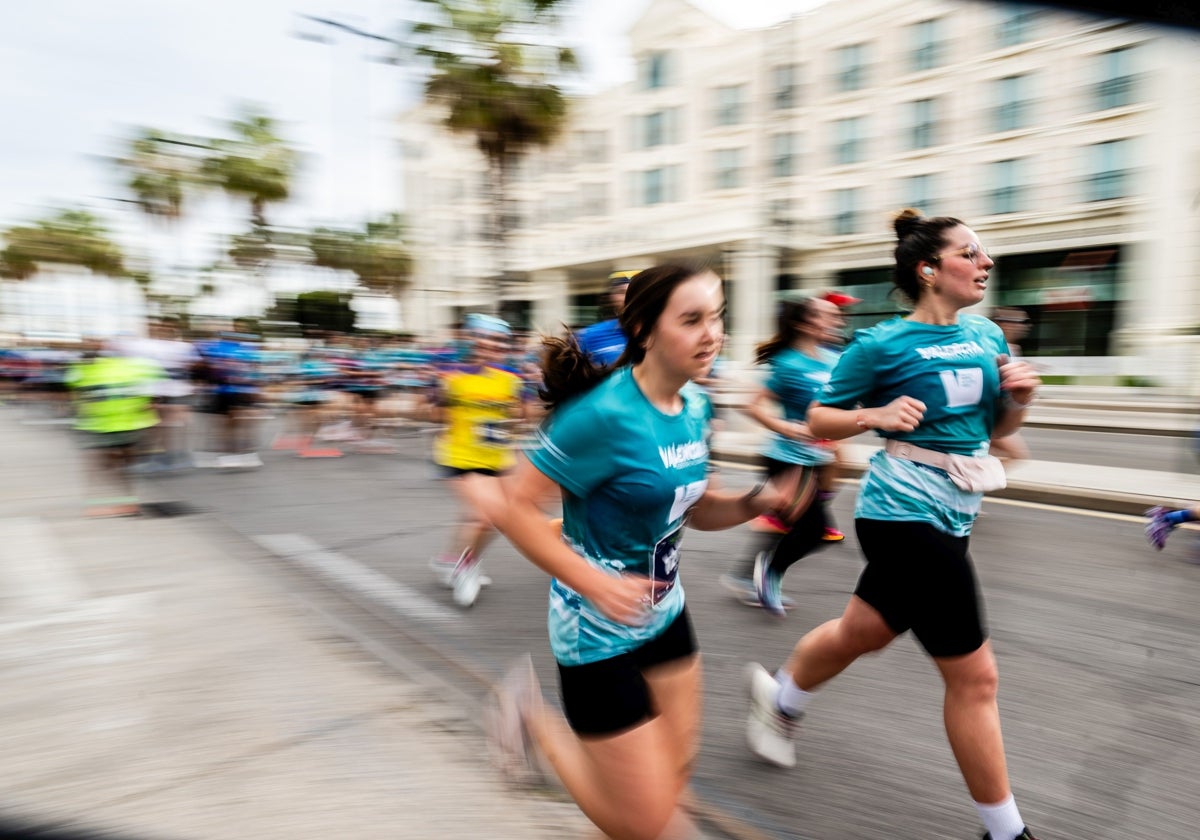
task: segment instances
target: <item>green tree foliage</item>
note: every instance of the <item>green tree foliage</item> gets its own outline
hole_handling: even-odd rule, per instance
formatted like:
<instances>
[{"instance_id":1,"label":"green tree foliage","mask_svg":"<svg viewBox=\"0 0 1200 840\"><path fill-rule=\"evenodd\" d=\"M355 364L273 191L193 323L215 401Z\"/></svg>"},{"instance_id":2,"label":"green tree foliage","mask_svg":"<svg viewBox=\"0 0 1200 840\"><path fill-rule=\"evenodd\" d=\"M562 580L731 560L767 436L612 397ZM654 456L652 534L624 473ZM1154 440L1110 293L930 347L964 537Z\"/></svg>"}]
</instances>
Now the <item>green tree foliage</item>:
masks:
<instances>
[{"instance_id":1,"label":"green tree foliage","mask_svg":"<svg viewBox=\"0 0 1200 840\"><path fill-rule=\"evenodd\" d=\"M95 273L115 277L129 277L121 249L110 237L109 232L95 216L83 209L63 209L48 218L28 224L13 226L3 231L1 235L6 245L0 252L0 276L11 279L24 280L36 274L40 264L63 264L84 267Z\"/></svg>"},{"instance_id":2,"label":"green tree foliage","mask_svg":"<svg viewBox=\"0 0 1200 840\"><path fill-rule=\"evenodd\" d=\"M229 137L215 138L209 142L210 150L202 161L201 170L206 182L223 190L231 196L249 202L252 227L263 230L268 228L266 209L269 205L285 201L289 196L297 165L297 154L278 133L276 123L272 118L250 106L244 106L241 114L228 123Z\"/></svg>"},{"instance_id":3,"label":"green tree foliage","mask_svg":"<svg viewBox=\"0 0 1200 840\"><path fill-rule=\"evenodd\" d=\"M125 173L125 185L132 194L140 210L149 217L177 221L184 215L187 193L202 184L200 152L211 150L206 142L147 128L141 128L127 141L124 155L115 159L115 164Z\"/></svg>"},{"instance_id":4,"label":"green tree foliage","mask_svg":"<svg viewBox=\"0 0 1200 840\"><path fill-rule=\"evenodd\" d=\"M403 239L404 229L402 217L394 212L379 220L367 223L363 230L336 229L321 227L311 232L308 243L316 266L353 272L363 287L369 290L396 295L408 284L412 269L412 260Z\"/></svg>"},{"instance_id":5,"label":"green tree foliage","mask_svg":"<svg viewBox=\"0 0 1200 840\"><path fill-rule=\"evenodd\" d=\"M346 292L322 290L302 293L295 298L294 318L305 332L319 331L324 332L351 333L355 330L356 314L350 304L352 295Z\"/></svg>"},{"instance_id":6,"label":"green tree foliage","mask_svg":"<svg viewBox=\"0 0 1200 840\"><path fill-rule=\"evenodd\" d=\"M553 0L423 0L428 19L412 27L417 53L429 61L430 73L425 86L426 99L444 109L444 123L450 131L470 136L488 164L491 209L491 233L497 257L496 273L504 274L499 262L508 230L506 207L511 170L521 156L554 140L566 122L568 102L557 82L577 68L574 54L568 49L552 45L556 20L552 12L563 3Z\"/></svg>"}]
</instances>

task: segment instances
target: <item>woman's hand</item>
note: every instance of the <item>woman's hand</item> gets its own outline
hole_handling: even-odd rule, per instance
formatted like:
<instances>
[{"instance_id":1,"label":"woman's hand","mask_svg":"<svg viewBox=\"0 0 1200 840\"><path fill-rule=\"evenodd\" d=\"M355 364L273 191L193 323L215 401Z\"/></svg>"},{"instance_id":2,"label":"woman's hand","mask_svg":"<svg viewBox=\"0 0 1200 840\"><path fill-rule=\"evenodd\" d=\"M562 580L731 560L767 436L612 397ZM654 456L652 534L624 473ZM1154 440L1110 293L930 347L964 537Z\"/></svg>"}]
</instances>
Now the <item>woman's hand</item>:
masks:
<instances>
[{"instance_id":1,"label":"woman's hand","mask_svg":"<svg viewBox=\"0 0 1200 840\"><path fill-rule=\"evenodd\" d=\"M581 594L608 618L621 624L635 626L646 623L649 618L653 603L653 592L669 584L664 581L653 581L648 577L632 574L612 574L598 570L594 580Z\"/></svg>"},{"instance_id":2,"label":"woman's hand","mask_svg":"<svg viewBox=\"0 0 1200 840\"><path fill-rule=\"evenodd\" d=\"M858 421L861 427L897 432L909 432L915 430L920 424L927 406L921 401L908 396L901 396L884 406L863 411L862 415L866 418L866 422Z\"/></svg>"},{"instance_id":3,"label":"woman's hand","mask_svg":"<svg viewBox=\"0 0 1200 840\"><path fill-rule=\"evenodd\" d=\"M792 422L788 424L787 437L793 440L804 442L815 442L817 439L811 432L810 428L806 422Z\"/></svg>"},{"instance_id":4,"label":"woman's hand","mask_svg":"<svg viewBox=\"0 0 1200 840\"><path fill-rule=\"evenodd\" d=\"M998 355L997 360L1000 377L1000 387L1019 408L1024 408L1033 402L1037 389L1041 384L1040 378L1033 367L1023 360L1018 359L1014 360L1005 355Z\"/></svg>"}]
</instances>

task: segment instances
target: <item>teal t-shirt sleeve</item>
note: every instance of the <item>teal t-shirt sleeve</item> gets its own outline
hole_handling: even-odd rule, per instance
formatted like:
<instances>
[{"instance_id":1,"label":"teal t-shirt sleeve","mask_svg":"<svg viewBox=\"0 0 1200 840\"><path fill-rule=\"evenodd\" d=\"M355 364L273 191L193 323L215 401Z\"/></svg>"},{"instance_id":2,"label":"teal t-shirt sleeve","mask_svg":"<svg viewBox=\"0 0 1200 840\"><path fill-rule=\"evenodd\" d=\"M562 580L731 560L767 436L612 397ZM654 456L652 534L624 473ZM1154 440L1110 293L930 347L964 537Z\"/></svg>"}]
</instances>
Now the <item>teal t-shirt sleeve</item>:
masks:
<instances>
[{"instance_id":1,"label":"teal t-shirt sleeve","mask_svg":"<svg viewBox=\"0 0 1200 840\"><path fill-rule=\"evenodd\" d=\"M872 342L861 333L857 333L854 338L841 354L833 370L829 380L816 396L816 400L822 405L844 409L852 409L861 404L865 404L874 387L875 366L872 357L871 346Z\"/></svg>"},{"instance_id":2,"label":"teal t-shirt sleeve","mask_svg":"<svg viewBox=\"0 0 1200 840\"><path fill-rule=\"evenodd\" d=\"M617 465L610 452L606 424L603 417L587 402L577 402L556 409L540 426L536 435L536 446L527 451L527 456L537 469L576 496L584 497L612 476Z\"/></svg>"}]
</instances>

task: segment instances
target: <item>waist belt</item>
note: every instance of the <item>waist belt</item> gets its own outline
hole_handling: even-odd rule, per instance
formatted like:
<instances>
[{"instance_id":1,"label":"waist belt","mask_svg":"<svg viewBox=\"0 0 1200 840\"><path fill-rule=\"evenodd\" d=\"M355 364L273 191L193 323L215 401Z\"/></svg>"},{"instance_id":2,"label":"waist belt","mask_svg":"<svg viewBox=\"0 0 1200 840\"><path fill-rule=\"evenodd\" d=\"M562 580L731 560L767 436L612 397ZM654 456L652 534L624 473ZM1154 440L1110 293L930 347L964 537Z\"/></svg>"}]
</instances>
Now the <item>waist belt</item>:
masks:
<instances>
[{"instance_id":1,"label":"waist belt","mask_svg":"<svg viewBox=\"0 0 1200 840\"><path fill-rule=\"evenodd\" d=\"M924 448L908 442L896 439L887 439L884 448L889 455L903 459L949 471L954 458L950 454Z\"/></svg>"},{"instance_id":2,"label":"waist belt","mask_svg":"<svg viewBox=\"0 0 1200 840\"><path fill-rule=\"evenodd\" d=\"M986 492L1006 488L1006 477L1003 464L992 455L973 456L949 454L928 449L900 440L888 439L885 444L885 451L892 456L940 469L946 472L951 482L960 489L969 492Z\"/></svg>"}]
</instances>

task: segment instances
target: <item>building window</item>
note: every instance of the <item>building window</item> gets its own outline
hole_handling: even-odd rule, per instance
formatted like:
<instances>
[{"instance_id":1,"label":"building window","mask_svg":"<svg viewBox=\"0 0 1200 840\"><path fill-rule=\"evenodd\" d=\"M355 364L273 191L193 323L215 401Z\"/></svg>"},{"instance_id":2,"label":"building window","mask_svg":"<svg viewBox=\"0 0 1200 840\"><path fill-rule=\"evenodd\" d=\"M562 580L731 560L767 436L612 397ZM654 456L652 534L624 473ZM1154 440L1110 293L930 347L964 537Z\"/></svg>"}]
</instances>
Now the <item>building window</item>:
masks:
<instances>
[{"instance_id":1,"label":"building window","mask_svg":"<svg viewBox=\"0 0 1200 840\"><path fill-rule=\"evenodd\" d=\"M835 164L848 164L862 161L865 157L866 146L865 127L866 119L862 116L835 121L835 137L834 160Z\"/></svg>"},{"instance_id":2,"label":"building window","mask_svg":"<svg viewBox=\"0 0 1200 840\"><path fill-rule=\"evenodd\" d=\"M836 50L835 64L836 70L836 90L842 92L853 91L861 89L867 85L866 44L855 44L842 47Z\"/></svg>"},{"instance_id":3,"label":"building window","mask_svg":"<svg viewBox=\"0 0 1200 840\"><path fill-rule=\"evenodd\" d=\"M714 96L715 101L714 122L715 126L723 126L736 125L743 122L745 115L746 89L745 85L721 86L715 89Z\"/></svg>"},{"instance_id":4,"label":"building window","mask_svg":"<svg viewBox=\"0 0 1200 840\"><path fill-rule=\"evenodd\" d=\"M936 99L922 99L910 102L910 114L908 144L909 150L923 149L936 145L937 140Z\"/></svg>"},{"instance_id":5,"label":"building window","mask_svg":"<svg viewBox=\"0 0 1200 840\"><path fill-rule=\"evenodd\" d=\"M678 142L679 129L679 107L660 110L637 118L639 123L636 140L639 148L649 148L661 145L673 144Z\"/></svg>"},{"instance_id":6,"label":"building window","mask_svg":"<svg viewBox=\"0 0 1200 840\"><path fill-rule=\"evenodd\" d=\"M993 162L990 166L990 175L991 185L988 212L995 215L1014 213L1027 209L1027 194L1026 161L1022 159L1007 159Z\"/></svg>"},{"instance_id":7,"label":"building window","mask_svg":"<svg viewBox=\"0 0 1200 840\"><path fill-rule=\"evenodd\" d=\"M607 163L609 158L608 137L608 132L603 130L584 130L576 133L576 144L578 151L580 164L598 164Z\"/></svg>"},{"instance_id":8,"label":"building window","mask_svg":"<svg viewBox=\"0 0 1200 840\"><path fill-rule=\"evenodd\" d=\"M1100 66L1099 80L1095 92L1097 108L1103 110L1131 105L1136 101L1136 78L1133 68L1134 50L1128 46L1103 53L1099 56Z\"/></svg>"},{"instance_id":9,"label":"building window","mask_svg":"<svg viewBox=\"0 0 1200 840\"><path fill-rule=\"evenodd\" d=\"M995 29L998 47L1008 47L1024 43L1032 39L1036 21L1040 11L1022 3L1021 4L1005 4L1000 11L1000 18Z\"/></svg>"},{"instance_id":10,"label":"building window","mask_svg":"<svg viewBox=\"0 0 1200 840\"><path fill-rule=\"evenodd\" d=\"M773 109L780 110L794 108L799 104L799 67L796 63L774 66L771 71L771 99Z\"/></svg>"},{"instance_id":11,"label":"building window","mask_svg":"<svg viewBox=\"0 0 1200 840\"><path fill-rule=\"evenodd\" d=\"M833 235L850 235L858 232L860 224L860 210L861 188L850 188L837 190L834 195L835 203L833 225Z\"/></svg>"},{"instance_id":12,"label":"building window","mask_svg":"<svg viewBox=\"0 0 1200 840\"><path fill-rule=\"evenodd\" d=\"M630 173L630 185L631 203L635 206L646 206L681 200L680 190L681 178L679 165L670 165L647 170Z\"/></svg>"},{"instance_id":13,"label":"building window","mask_svg":"<svg viewBox=\"0 0 1200 840\"><path fill-rule=\"evenodd\" d=\"M646 148L662 145L665 141L664 125L665 121L664 112L660 111L643 116L641 147Z\"/></svg>"},{"instance_id":14,"label":"building window","mask_svg":"<svg viewBox=\"0 0 1200 840\"><path fill-rule=\"evenodd\" d=\"M901 184L901 206L915 208L926 216L936 215L938 204L938 199L936 194L937 182L936 176L932 174L920 174L904 178Z\"/></svg>"},{"instance_id":15,"label":"building window","mask_svg":"<svg viewBox=\"0 0 1200 840\"><path fill-rule=\"evenodd\" d=\"M608 214L608 185L603 183L586 183L582 185L579 203L581 216L604 216Z\"/></svg>"},{"instance_id":16,"label":"building window","mask_svg":"<svg viewBox=\"0 0 1200 840\"><path fill-rule=\"evenodd\" d=\"M771 169L772 177L779 178L791 177L797 171L796 160L798 149L797 135L793 133L782 133L771 136Z\"/></svg>"},{"instance_id":17,"label":"building window","mask_svg":"<svg viewBox=\"0 0 1200 840\"><path fill-rule=\"evenodd\" d=\"M657 89L667 87L672 83L670 54L664 51L655 51L642 56L639 62L639 76L643 90Z\"/></svg>"},{"instance_id":18,"label":"building window","mask_svg":"<svg viewBox=\"0 0 1200 840\"><path fill-rule=\"evenodd\" d=\"M911 55L911 67L913 71L924 71L938 66L942 63L945 46L941 38L942 21L936 19L919 22L913 26L913 49Z\"/></svg>"},{"instance_id":19,"label":"building window","mask_svg":"<svg viewBox=\"0 0 1200 840\"><path fill-rule=\"evenodd\" d=\"M1032 110L1032 103L1029 98L1030 78L1024 74L997 79L995 83L996 95L996 104L994 112L994 130L998 132L1011 131L1027 127L1031 124Z\"/></svg>"},{"instance_id":20,"label":"building window","mask_svg":"<svg viewBox=\"0 0 1200 840\"><path fill-rule=\"evenodd\" d=\"M716 150L713 155L713 188L719 190L738 188L744 185L744 164L745 150L741 148Z\"/></svg>"},{"instance_id":21,"label":"building window","mask_svg":"<svg viewBox=\"0 0 1200 840\"><path fill-rule=\"evenodd\" d=\"M1128 165L1130 158L1130 141L1122 139L1094 144L1089 147L1089 173L1085 185L1085 196L1087 201L1101 201L1122 198L1129 195L1131 175Z\"/></svg>"}]
</instances>

